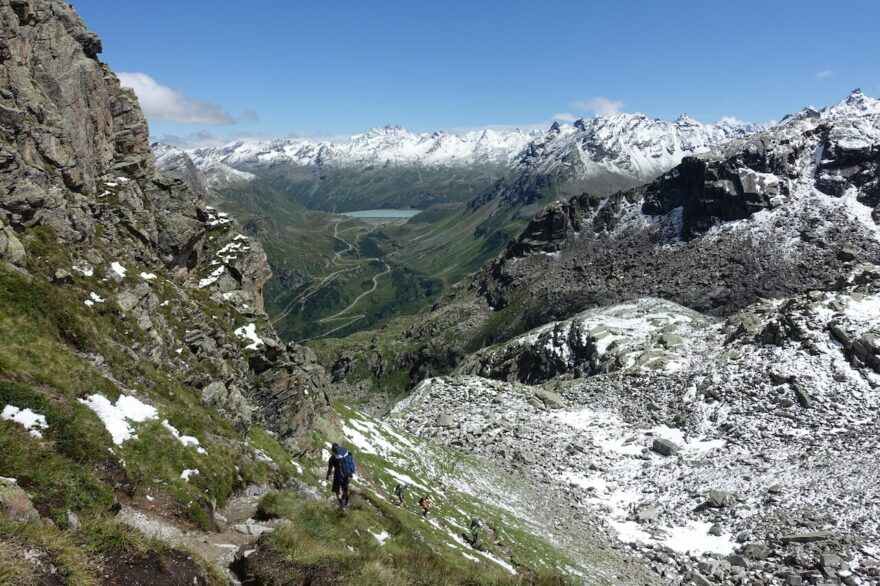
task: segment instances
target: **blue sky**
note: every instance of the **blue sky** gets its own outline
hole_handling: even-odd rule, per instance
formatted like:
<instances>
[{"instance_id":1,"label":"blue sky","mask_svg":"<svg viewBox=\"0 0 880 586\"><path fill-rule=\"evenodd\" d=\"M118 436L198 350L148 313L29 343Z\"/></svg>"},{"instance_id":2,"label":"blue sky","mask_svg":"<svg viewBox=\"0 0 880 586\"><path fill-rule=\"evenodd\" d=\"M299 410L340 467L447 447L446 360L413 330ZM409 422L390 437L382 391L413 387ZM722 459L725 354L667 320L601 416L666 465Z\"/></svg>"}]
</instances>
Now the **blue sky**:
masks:
<instances>
[{"instance_id":1,"label":"blue sky","mask_svg":"<svg viewBox=\"0 0 880 586\"><path fill-rule=\"evenodd\" d=\"M102 59L124 75L125 82L139 88L154 137L227 138L242 136L338 136L396 123L417 131L548 124L554 119L620 110L671 119L683 112L705 122L728 116L764 123L809 104L821 106L836 102L857 86L873 97L880 94L880 2L873 1L654 1L578 2L530 1L348 1L327 2L195 0L73 0L76 10L103 39Z\"/></svg>"}]
</instances>

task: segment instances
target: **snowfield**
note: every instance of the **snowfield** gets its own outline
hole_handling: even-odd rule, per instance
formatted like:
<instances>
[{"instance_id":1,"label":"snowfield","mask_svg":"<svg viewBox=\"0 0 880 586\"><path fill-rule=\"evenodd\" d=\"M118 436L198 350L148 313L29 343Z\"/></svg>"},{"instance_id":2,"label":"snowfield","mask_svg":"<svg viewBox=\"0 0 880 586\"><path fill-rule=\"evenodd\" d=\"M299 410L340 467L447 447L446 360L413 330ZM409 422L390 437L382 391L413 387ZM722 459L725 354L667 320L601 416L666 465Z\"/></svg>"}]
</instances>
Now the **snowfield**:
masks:
<instances>
[{"instance_id":1,"label":"snowfield","mask_svg":"<svg viewBox=\"0 0 880 586\"><path fill-rule=\"evenodd\" d=\"M599 515L608 533L642 552L661 574L679 581L697 571L719 579L735 577L772 583L792 570L790 556L817 564L821 554L841 555L849 568L865 570L878 562L874 549L880 541L880 472L874 464L880 449L880 361L868 364L859 345L877 344L880 273L862 266L837 290L760 303L722 321L664 301L648 299L595 310L535 330L504 345L485 350L464 369L479 373L425 380L394 408L389 420L416 435L474 454L495 454L542 485L569 509ZM538 370L542 359L554 365L541 386L519 383L516 353L529 355L528 363ZM730 560L741 561L734 553L744 555L746 567L733 571Z\"/></svg>"}]
</instances>

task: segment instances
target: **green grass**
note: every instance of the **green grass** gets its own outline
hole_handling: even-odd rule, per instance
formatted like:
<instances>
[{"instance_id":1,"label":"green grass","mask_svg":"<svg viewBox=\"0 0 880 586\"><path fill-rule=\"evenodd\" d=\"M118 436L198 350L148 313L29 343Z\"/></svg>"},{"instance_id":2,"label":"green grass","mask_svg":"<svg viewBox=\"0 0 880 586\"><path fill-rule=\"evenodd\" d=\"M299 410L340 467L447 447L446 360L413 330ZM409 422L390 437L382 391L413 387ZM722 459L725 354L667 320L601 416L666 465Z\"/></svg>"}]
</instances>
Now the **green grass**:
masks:
<instances>
[{"instance_id":1,"label":"green grass","mask_svg":"<svg viewBox=\"0 0 880 586\"><path fill-rule=\"evenodd\" d=\"M385 502L367 493L356 499L348 513L341 515L334 508L322 502L304 501L285 493L271 493L262 500L259 508L264 516L289 520L263 541L263 546L274 551L289 564L291 573L300 573L319 568L332 572L340 583L423 585L442 585L478 584L495 585L544 584L567 584L561 576L525 574L517 577L496 566L476 563L456 553L444 544L436 529L419 516ZM375 536L387 533L388 537L382 545Z\"/></svg>"},{"instance_id":2,"label":"green grass","mask_svg":"<svg viewBox=\"0 0 880 586\"><path fill-rule=\"evenodd\" d=\"M540 521L531 513L511 514L509 507L526 511L535 498L531 488L512 476L486 462L414 437L336 402L337 423L324 425L315 440L315 447L327 446L325 442L336 441L350 447L355 452L358 468L358 480L353 485L353 515L337 519L326 531L334 531L340 524L346 531L363 533L361 523L370 522L374 533L384 530L393 536L381 550L394 552L392 544L403 545L401 552L427 550L442 561L441 565L466 572L486 570L504 579L501 583L566 583L558 572L584 567L594 562L603 564L587 546L570 540L563 545L537 535L544 533ZM296 519L301 504L282 495L269 495L261 505L265 515ZM413 483L403 508L391 504L393 491L401 474L409 476ZM465 544L463 539L473 518L481 519L484 528L477 552ZM427 522L418 514L416 502L423 491L432 496L431 522ZM517 576L513 577L484 554L503 560L517 569ZM323 476L324 461L310 459L305 467ZM357 442L344 437L348 429L357 431ZM499 497L504 499L504 508L493 504ZM525 578L539 581L515 582ZM478 558L476 563L466 556Z\"/></svg>"},{"instance_id":3,"label":"green grass","mask_svg":"<svg viewBox=\"0 0 880 586\"><path fill-rule=\"evenodd\" d=\"M170 371L149 361L139 360L125 349L147 339L130 317L122 316L113 303L114 288L100 280L100 275L90 278L74 274L67 286L52 286L42 277L57 268L71 266L73 250L59 246L44 228L23 235L28 246L31 277L0 264L0 327L5 334L0 342L0 408L8 404L31 409L45 416L49 425L42 439L34 438L13 422L0 420L0 469L30 493L39 512L63 526L69 509L86 518L108 509L116 486L140 494L166 495L181 516L204 530L213 526L211 502L221 505L237 489L251 483L282 482L293 473L289 464L280 466L254 458L256 448L214 409L202 405L200 392L179 378L202 370L209 377L214 374L195 360L191 372ZM116 401L122 388L135 390L141 399L159 410L159 420L136 424L137 436L116 447L98 417L78 400L95 393ZM211 301L202 291L192 291L190 301L175 287L160 281L153 284L159 295L177 302L161 309L171 323L179 323L179 336L183 337L187 318L176 313L195 304L221 327L230 330L243 322L240 315ZM165 418L183 434L198 437L206 454L180 444L160 423ZM278 457L284 451L273 437L254 429L251 436L259 438L259 448ZM90 308L82 303L93 290L107 300ZM86 353L100 356L111 377L91 362ZM180 478L182 469L198 469L200 473L186 482ZM130 266L130 276L141 270Z\"/></svg>"}]
</instances>

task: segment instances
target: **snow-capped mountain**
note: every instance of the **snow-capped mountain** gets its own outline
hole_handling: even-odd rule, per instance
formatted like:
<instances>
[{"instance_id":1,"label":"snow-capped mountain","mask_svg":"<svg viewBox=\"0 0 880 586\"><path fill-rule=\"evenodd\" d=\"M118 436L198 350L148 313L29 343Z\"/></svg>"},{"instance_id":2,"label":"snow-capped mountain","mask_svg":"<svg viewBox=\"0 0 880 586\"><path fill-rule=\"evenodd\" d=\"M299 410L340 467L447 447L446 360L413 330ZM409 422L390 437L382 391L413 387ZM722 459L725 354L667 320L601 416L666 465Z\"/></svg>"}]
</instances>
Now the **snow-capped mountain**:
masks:
<instances>
[{"instance_id":1,"label":"snow-capped mountain","mask_svg":"<svg viewBox=\"0 0 880 586\"><path fill-rule=\"evenodd\" d=\"M490 338L499 341L553 320L563 319L591 307L654 295L709 314L726 316L764 298L777 298L830 286L847 274L854 262L880 264L880 102L856 91L838 104L823 110L806 109L773 127L727 143L708 154L687 158L652 182L599 199L586 195L552 203L539 213L505 251L472 277L472 281L436 305L411 331L412 337L443 338L465 347L485 338L491 324ZM460 352L457 347L437 349L443 357Z\"/></svg>"},{"instance_id":2,"label":"snow-capped mountain","mask_svg":"<svg viewBox=\"0 0 880 586\"><path fill-rule=\"evenodd\" d=\"M431 373L443 359L452 376L423 379L393 410L389 420L413 434L476 454L492 454L523 475L542 483L571 514L594 513L604 517L608 531L643 555L668 584L877 583L880 493L875 472L880 373L880 102L857 91L826 109L807 108L771 128L729 141L706 154L689 157L650 183L599 199L583 196L550 204L506 251L442 301L407 332L412 371Z\"/></svg>"},{"instance_id":3,"label":"snow-capped mountain","mask_svg":"<svg viewBox=\"0 0 880 586\"><path fill-rule=\"evenodd\" d=\"M536 137L536 133L518 130L507 131L481 130L458 134L444 132L416 133L397 126L387 126L383 128L375 128L364 134L353 135L347 141L324 141L301 138L292 138L261 142L235 142L224 146L199 148L188 151L197 167L219 162L238 168L263 167L290 165L309 167L361 167L377 165L401 166L454 167L485 164L510 166L527 145Z\"/></svg>"},{"instance_id":4,"label":"snow-capped mountain","mask_svg":"<svg viewBox=\"0 0 880 586\"><path fill-rule=\"evenodd\" d=\"M684 157L709 152L730 140L743 137L763 127L727 118L712 124L703 124L684 113L672 122L649 118L642 113L609 115L580 119L571 124L554 123L545 134L531 142L511 171L489 191L472 204L472 208L495 199L506 205L529 203L543 198L576 195L586 191L604 196L617 189L634 186L648 181L678 164Z\"/></svg>"},{"instance_id":5,"label":"snow-capped mountain","mask_svg":"<svg viewBox=\"0 0 880 586\"><path fill-rule=\"evenodd\" d=\"M547 132L514 130L507 131L477 130L459 134L446 132L416 133L397 126L386 126L339 141L293 138L253 142L239 141L220 146L201 147L185 151L195 166L207 176L212 186L221 186L222 182L247 180L247 175L235 174L234 170L251 173L272 172L285 168L321 169L324 173L342 169L396 169L416 167L429 169L491 167L510 171L484 198L498 191L530 191L536 178L552 177L554 184L563 185L564 194L578 192L593 179L609 180L616 187L644 182L676 165L683 157L708 151L727 140L743 136L759 127L732 120L723 120L714 124L703 124L685 115L672 122L651 119L641 114L619 114L613 116L579 120L571 124L554 123Z\"/></svg>"},{"instance_id":6,"label":"snow-capped mountain","mask_svg":"<svg viewBox=\"0 0 880 586\"><path fill-rule=\"evenodd\" d=\"M731 139L741 137L761 127L726 119L714 124L703 124L684 113L673 122L652 119L640 113L630 114L621 113L612 116L578 120L571 125L555 125L540 139L533 142L517 166L515 170L547 175L564 171L569 165L581 174L588 174L595 168L629 174L640 180L650 179L678 164L683 157L706 152Z\"/></svg>"},{"instance_id":7,"label":"snow-capped mountain","mask_svg":"<svg viewBox=\"0 0 880 586\"><path fill-rule=\"evenodd\" d=\"M160 142L154 142L151 146L156 158L156 165L159 170L167 175L184 179L196 189L204 193L207 188L220 187L234 183L247 182L257 179L255 174L238 170L218 160L199 160L197 165L188 152L171 145Z\"/></svg>"}]
</instances>

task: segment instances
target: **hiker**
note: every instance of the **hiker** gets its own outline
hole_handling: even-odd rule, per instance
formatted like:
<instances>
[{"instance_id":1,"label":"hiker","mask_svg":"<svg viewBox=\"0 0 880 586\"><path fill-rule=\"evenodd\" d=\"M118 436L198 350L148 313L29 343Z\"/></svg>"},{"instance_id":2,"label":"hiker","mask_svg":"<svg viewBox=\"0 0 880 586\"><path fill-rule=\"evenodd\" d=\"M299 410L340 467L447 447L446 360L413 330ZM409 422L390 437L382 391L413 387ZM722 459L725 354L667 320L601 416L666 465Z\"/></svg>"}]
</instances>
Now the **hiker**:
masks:
<instances>
[{"instance_id":1,"label":"hiker","mask_svg":"<svg viewBox=\"0 0 880 586\"><path fill-rule=\"evenodd\" d=\"M428 514L429 510L430 503L429 496L425 495L419 501L419 505L423 508L422 516L426 518Z\"/></svg>"},{"instance_id":2,"label":"hiker","mask_svg":"<svg viewBox=\"0 0 880 586\"><path fill-rule=\"evenodd\" d=\"M479 519L473 518L470 525L471 537L469 543L472 547L476 547L478 542L479 530L481 525Z\"/></svg>"},{"instance_id":3,"label":"hiker","mask_svg":"<svg viewBox=\"0 0 880 586\"><path fill-rule=\"evenodd\" d=\"M403 498L404 493L409 487L409 485L405 483L401 484L397 484L394 490L394 493L398 500L397 505L401 506L403 505L404 497Z\"/></svg>"},{"instance_id":4,"label":"hiker","mask_svg":"<svg viewBox=\"0 0 880 586\"><path fill-rule=\"evenodd\" d=\"M351 478L356 473L354 460L352 454L345 448L333 442L331 449L331 454L329 458L326 478L328 481L332 472L333 476L333 484L332 489L336 496L338 502L341 509L345 509L349 503L349 486Z\"/></svg>"}]
</instances>

